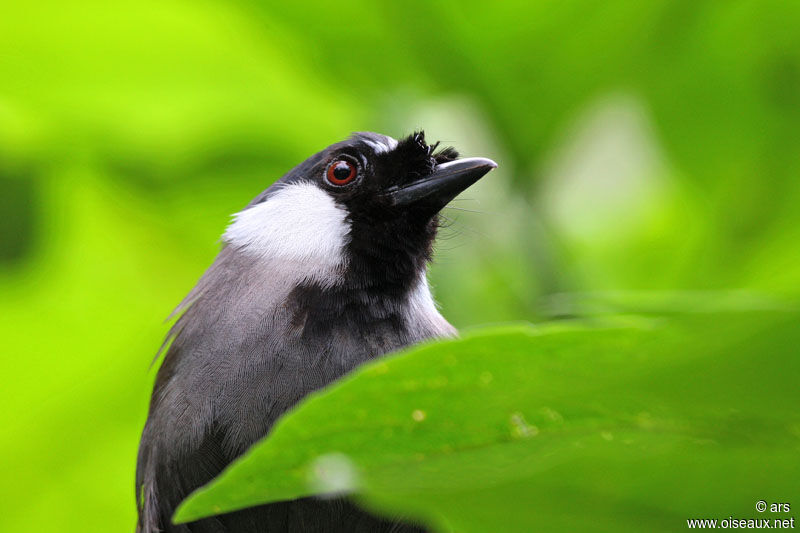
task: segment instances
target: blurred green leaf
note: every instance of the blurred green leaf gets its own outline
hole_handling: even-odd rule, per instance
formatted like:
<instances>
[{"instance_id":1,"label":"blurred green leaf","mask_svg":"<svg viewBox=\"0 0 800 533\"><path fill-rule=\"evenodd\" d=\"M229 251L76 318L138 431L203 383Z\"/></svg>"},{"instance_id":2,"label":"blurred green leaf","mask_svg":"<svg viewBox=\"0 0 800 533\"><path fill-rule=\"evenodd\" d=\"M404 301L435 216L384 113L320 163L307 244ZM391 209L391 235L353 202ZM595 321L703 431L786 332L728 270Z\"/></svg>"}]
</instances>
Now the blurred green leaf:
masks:
<instances>
[{"instance_id":1,"label":"blurred green leaf","mask_svg":"<svg viewBox=\"0 0 800 533\"><path fill-rule=\"evenodd\" d=\"M800 339L796 313L766 311L699 314L661 319L618 320L619 325L554 324L546 327L508 326L472 333L463 339L428 344L371 364L308 399L278 422L271 434L208 486L200 489L179 508L175 518L185 521L253 505L331 491L351 491L365 505L391 515L414 516L443 531L532 531L591 525L594 530L673 530L684 525L681 519L718 514L751 516L757 499L787 497L800 489L800 466L795 459L800 439L797 382L800 368L795 347Z\"/></svg>"}]
</instances>

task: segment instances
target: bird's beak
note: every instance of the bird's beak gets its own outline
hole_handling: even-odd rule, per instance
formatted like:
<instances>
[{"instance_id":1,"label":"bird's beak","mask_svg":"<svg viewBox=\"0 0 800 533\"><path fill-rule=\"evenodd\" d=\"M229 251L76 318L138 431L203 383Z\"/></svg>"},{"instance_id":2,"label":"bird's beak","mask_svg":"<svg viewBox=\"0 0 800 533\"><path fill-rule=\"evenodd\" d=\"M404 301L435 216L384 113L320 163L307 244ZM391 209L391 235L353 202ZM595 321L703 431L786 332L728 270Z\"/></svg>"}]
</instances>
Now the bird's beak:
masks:
<instances>
[{"instance_id":1,"label":"bird's beak","mask_svg":"<svg viewBox=\"0 0 800 533\"><path fill-rule=\"evenodd\" d=\"M433 210L437 212L459 194L491 170L498 166L495 162L486 158L467 158L437 165L430 175L400 187L394 187L386 191L385 195L392 205L400 207L411 206L418 206Z\"/></svg>"}]
</instances>

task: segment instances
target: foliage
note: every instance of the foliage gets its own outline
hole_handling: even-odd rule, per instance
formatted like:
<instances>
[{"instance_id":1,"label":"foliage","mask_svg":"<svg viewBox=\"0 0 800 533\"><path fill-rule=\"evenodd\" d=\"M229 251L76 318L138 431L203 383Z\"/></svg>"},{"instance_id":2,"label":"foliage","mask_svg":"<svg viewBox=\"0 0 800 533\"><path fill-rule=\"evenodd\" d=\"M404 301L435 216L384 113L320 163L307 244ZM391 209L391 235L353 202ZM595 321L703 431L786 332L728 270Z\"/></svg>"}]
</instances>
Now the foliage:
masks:
<instances>
[{"instance_id":1,"label":"foliage","mask_svg":"<svg viewBox=\"0 0 800 533\"><path fill-rule=\"evenodd\" d=\"M430 281L444 313L457 327L516 320L540 322L618 312L653 312L646 300L656 290L670 302L672 312L701 310L711 317L718 306L696 302L696 293L724 289L725 298L760 306L754 292L792 303L800 294L800 136L800 4L780 1L528 2L305 2L301 4L249 2L43 2L5 4L0 11L0 314L3 425L0 470L0 531L130 531L134 522L133 469L153 373L147 370L167 327L161 322L209 264L229 215L303 158L356 130L375 130L398 136L418 126L469 155L493 157L501 167L455 203L439 243ZM596 476L598 499L586 494L580 505L599 511L605 486ZM743 487L771 481L754 470L739 477ZM742 350L733 344L716 352L719 363ZM781 375L768 374L762 386L779 390ZM684 349L675 344L663 357L679 357ZM550 505L557 498L531 491Z\"/></svg>"},{"instance_id":2,"label":"foliage","mask_svg":"<svg viewBox=\"0 0 800 533\"><path fill-rule=\"evenodd\" d=\"M674 531L694 516L753 516L755 502L767 496L794 495L800 487L796 457L800 426L797 384L800 369L794 348L800 337L796 312L733 312L654 320L586 325L568 324L536 328L521 326L475 332L462 340L430 344L369 365L337 384L310 398L279 422L272 434L207 488L199 490L176 514L182 521L256 504L329 491L353 491L364 503L388 513L419 516L442 531L520 531L569 529Z\"/></svg>"}]
</instances>

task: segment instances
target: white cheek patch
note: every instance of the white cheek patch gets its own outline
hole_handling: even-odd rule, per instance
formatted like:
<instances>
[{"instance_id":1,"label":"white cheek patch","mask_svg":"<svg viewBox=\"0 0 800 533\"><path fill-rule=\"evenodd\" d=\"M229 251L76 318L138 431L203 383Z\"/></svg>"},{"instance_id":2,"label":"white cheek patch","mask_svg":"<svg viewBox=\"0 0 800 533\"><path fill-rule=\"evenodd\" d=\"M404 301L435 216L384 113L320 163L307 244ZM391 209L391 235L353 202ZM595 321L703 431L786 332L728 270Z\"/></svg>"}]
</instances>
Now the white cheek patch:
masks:
<instances>
[{"instance_id":1,"label":"white cheek patch","mask_svg":"<svg viewBox=\"0 0 800 533\"><path fill-rule=\"evenodd\" d=\"M337 274L346 263L345 247L349 240L350 227L345 209L337 204L325 191L310 183L298 183L283 186L265 201L237 213L223 235L222 240L246 253L263 259L291 263L300 277L315 279L326 284L333 284Z\"/></svg>"},{"instance_id":2,"label":"white cheek patch","mask_svg":"<svg viewBox=\"0 0 800 533\"><path fill-rule=\"evenodd\" d=\"M386 153L395 149L398 145L398 141L388 136L383 136L384 140L383 142L372 140L363 139L363 143L364 142L371 147L376 154Z\"/></svg>"}]
</instances>

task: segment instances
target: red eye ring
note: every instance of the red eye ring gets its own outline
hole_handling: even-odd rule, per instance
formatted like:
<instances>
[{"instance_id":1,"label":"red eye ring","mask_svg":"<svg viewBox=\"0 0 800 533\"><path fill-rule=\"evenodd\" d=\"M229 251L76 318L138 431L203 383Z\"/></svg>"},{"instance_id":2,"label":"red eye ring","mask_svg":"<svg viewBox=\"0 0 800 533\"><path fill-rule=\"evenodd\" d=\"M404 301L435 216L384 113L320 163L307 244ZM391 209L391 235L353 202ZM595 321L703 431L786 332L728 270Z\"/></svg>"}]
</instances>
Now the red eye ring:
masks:
<instances>
[{"instance_id":1,"label":"red eye ring","mask_svg":"<svg viewBox=\"0 0 800 533\"><path fill-rule=\"evenodd\" d=\"M341 158L330 163L326 171L326 178L329 183L336 186L343 186L353 181L357 174L357 168L356 164L345 158Z\"/></svg>"}]
</instances>

